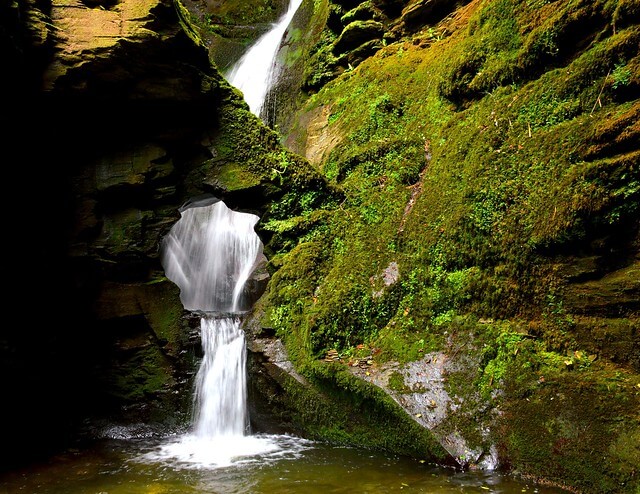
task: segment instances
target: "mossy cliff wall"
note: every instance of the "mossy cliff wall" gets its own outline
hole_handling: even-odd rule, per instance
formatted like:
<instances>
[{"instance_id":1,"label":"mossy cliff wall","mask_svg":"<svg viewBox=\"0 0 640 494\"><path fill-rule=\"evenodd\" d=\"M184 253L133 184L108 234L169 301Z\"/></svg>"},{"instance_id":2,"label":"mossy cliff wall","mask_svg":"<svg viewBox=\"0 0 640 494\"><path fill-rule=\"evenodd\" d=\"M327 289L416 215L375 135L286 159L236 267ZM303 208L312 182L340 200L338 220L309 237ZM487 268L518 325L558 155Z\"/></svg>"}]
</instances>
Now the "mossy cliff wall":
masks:
<instances>
[{"instance_id":1,"label":"mossy cliff wall","mask_svg":"<svg viewBox=\"0 0 640 494\"><path fill-rule=\"evenodd\" d=\"M433 383L411 380L417 365L425 376L436 371L431 357L444 358L442 402L428 400L413 415L418 422L431 424L437 436L455 443L449 450L461 464L480 462L489 455L507 470L582 492L638 492L640 377L640 249L639 88L640 5L635 1L560 1L478 0L466 3L428 2L335 2L325 32L314 51L337 55L353 22L380 22L385 29L377 49L356 64L322 66L327 57L310 58L306 99L283 138L290 148L306 156L342 195L337 203L305 208L297 219L262 222L262 229L274 233L269 246L275 271L260 307L262 325L282 338L299 372L310 381L334 373L333 383L349 372L383 387L409 410L420 396L429 396ZM346 54L371 41L353 37Z\"/></svg>"}]
</instances>

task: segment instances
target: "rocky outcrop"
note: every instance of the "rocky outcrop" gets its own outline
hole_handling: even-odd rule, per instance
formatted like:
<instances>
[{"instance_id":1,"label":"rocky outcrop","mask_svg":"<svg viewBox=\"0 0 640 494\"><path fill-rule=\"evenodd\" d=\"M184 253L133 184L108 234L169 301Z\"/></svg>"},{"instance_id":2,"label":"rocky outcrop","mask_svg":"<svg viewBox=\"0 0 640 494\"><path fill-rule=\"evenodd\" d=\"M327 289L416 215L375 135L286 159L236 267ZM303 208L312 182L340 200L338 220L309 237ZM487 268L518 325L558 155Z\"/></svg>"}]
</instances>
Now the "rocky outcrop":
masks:
<instances>
[{"instance_id":1,"label":"rocky outcrop","mask_svg":"<svg viewBox=\"0 0 640 494\"><path fill-rule=\"evenodd\" d=\"M381 40L384 32L384 26L379 22L371 20L361 21L356 20L347 24L333 45L333 50L335 54L342 54L348 51L359 47L368 42L375 40Z\"/></svg>"},{"instance_id":2,"label":"rocky outcrop","mask_svg":"<svg viewBox=\"0 0 640 494\"><path fill-rule=\"evenodd\" d=\"M466 2L458 0L413 0L408 3L401 13L399 21L408 32L415 31L427 25L433 25L440 21L447 15L454 11L455 8L465 4Z\"/></svg>"},{"instance_id":3,"label":"rocky outcrop","mask_svg":"<svg viewBox=\"0 0 640 494\"><path fill-rule=\"evenodd\" d=\"M341 384L346 362L365 344L381 352L372 365L355 369L358 377L385 390L406 412L434 431L443 445L454 430L461 441L448 452L462 462L495 464L527 476L583 492L632 492L637 489L638 327L638 110L638 27L630 4L557 2L415 2L333 2L322 37L309 60L305 89L314 94L299 111L286 141L344 190L344 199L289 250L270 281L263 325L274 329L308 379L332 373ZM382 44L349 68L347 59L367 44L338 53L333 50L351 21L383 23ZM423 354L446 356L452 366L442 370L447 401L425 372L422 391L412 367L427 372ZM398 282L380 292L382 268L398 262ZM294 239L301 221L279 233Z\"/></svg>"},{"instance_id":4,"label":"rocky outcrop","mask_svg":"<svg viewBox=\"0 0 640 494\"><path fill-rule=\"evenodd\" d=\"M17 207L9 225L21 240L15 261L25 268L9 280L15 290L14 310L31 318L35 312L43 317L27 333L12 329L2 330L2 373L12 431L6 438L6 451L16 461L67 441L85 420L127 424L152 423L179 429L188 419L190 384L199 347L195 321L182 309L177 288L165 278L158 254L161 240L179 216L179 207L195 195L213 194L230 204L262 215L271 201L283 194L282 184L295 174L297 187L323 188L317 176L304 162L279 147L276 135L251 114L238 92L230 87L209 61L207 51L183 4L167 0L129 0L105 3L51 1L14 3L3 17L2 49L16 78L3 78L3 124L9 122L5 153L18 159L12 168L13 184L29 184L21 211ZM256 294L263 289L269 275L263 267L250 282Z\"/></svg>"}]
</instances>

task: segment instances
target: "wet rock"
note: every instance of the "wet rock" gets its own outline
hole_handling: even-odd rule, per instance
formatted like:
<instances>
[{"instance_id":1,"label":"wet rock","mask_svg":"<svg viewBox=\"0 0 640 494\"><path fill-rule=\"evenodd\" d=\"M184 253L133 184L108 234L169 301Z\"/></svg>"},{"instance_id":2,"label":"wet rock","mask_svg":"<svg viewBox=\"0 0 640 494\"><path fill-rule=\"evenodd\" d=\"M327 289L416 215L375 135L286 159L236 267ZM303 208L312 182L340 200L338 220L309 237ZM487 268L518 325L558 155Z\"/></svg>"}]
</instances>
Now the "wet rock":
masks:
<instances>
[{"instance_id":1,"label":"wet rock","mask_svg":"<svg viewBox=\"0 0 640 494\"><path fill-rule=\"evenodd\" d=\"M427 354L420 360L403 365L392 362L373 367L354 366L350 368L355 375L382 388L418 423L432 432L442 445L461 466L466 467L473 466L477 468L495 468L497 464L497 454L479 447L471 448L463 435L452 427L447 419L459 408L459 402L449 395L445 387L446 374L457 366L445 353L436 352ZM402 378L402 386L391 381Z\"/></svg>"},{"instance_id":2,"label":"wet rock","mask_svg":"<svg viewBox=\"0 0 640 494\"><path fill-rule=\"evenodd\" d=\"M568 285L565 297L565 306L568 311L578 314L587 315L605 315L611 317L623 316L631 311L640 311L640 261L635 260L631 265L610 273L598 279Z\"/></svg>"},{"instance_id":3,"label":"wet rock","mask_svg":"<svg viewBox=\"0 0 640 494\"><path fill-rule=\"evenodd\" d=\"M306 379L296 371L294 365L290 360L286 350L281 340L274 338L257 338L249 340L248 345L249 350L255 353L262 353L269 363L277 367L292 377L301 384L308 385Z\"/></svg>"},{"instance_id":4,"label":"wet rock","mask_svg":"<svg viewBox=\"0 0 640 494\"><path fill-rule=\"evenodd\" d=\"M358 47L369 41L377 39L382 39L384 32L384 27L382 23L372 20L370 21L355 21L346 26L333 46L333 53L337 55L346 53L348 51Z\"/></svg>"},{"instance_id":5,"label":"wet rock","mask_svg":"<svg viewBox=\"0 0 640 494\"><path fill-rule=\"evenodd\" d=\"M385 268L380 276L375 276L370 279L370 283L375 286L381 280L384 286L379 290L374 290L373 295L374 298L378 298L384 293L384 289L394 284L398 281L399 277L399 269L398 265L396 261L391 261L387 267Z\"/></svg>"}]
</instances>

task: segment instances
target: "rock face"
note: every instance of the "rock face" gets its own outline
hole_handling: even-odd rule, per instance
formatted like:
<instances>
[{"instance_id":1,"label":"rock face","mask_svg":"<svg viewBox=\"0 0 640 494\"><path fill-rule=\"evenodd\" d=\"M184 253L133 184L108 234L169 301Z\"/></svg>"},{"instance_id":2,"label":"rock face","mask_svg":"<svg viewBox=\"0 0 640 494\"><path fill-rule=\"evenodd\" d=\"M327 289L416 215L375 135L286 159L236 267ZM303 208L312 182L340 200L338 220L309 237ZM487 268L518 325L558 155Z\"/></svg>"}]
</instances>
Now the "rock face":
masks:
<instances>
[{"instance_id":1,"label":"rock face","mask_svg":"<svg viewBox=\"0 0 640 494\"><path fill-rule=\"evenodd\" d=\"M310 382L330 375L342 393L363 395L343 374L354 370L348 361L363 345L380 350L372 365L356 375L384 390L413 417L431 429L457 463L517 470L523 475L584 492L632 492L637 491L639 376L638 357L639 292L638 279L639 226L638 155L638 11L635 3L576 2L479 1L331 2L327 7L326 25L308 60L303 88L310 95L284 132L287 145L309 159L345 195L337 205L279 228L280 243L287 246L263 301L262 325L283 339L294 362ZM412 366L425 370L423 355L439 355L449 363L441 369L446 400L425 373L424 390L411 391L420 385ZM358 37L356 26L384 25L382 38ZM383 288L383 270L394 262L398 265L398 282Z\"/></svg>"},{"instance_id":2,"label":"rock face","mask_svg":"<svg viewBox=\"0 0 640 494\"><path fill-rule=\"evenodd\" d=\"M196 323L182 308L177 288L164 277L158 253L160 241L179 217L179 207L193 197L211 193L234 207L261 214L282 191L281 184L307 165L278 146L276 135L251 114L240 96L211 65L205 48L181 3L168 0L126 0L118 2L86 3L72 1L18 2L3 8L2 52L14 77L2 79L3 127L8 129L5 152L14 159L11 183L29 183L28 191L14 206L7 230L20 239L11 260L23 268L11 278L13 309L29 318L28 332L13 327L2 331L2 376L12 427L6 438L7 465L67 442L86 418L90 423L155 424L176 429L184 426L189 417L190 383L199 351ZM255 291L262 291L269 275L263 267L250 282ZM296 181L303 188L318 177L309 170ZM287 165L274 180L271 174L285 160Z\"/></svg>"}]
</instances>

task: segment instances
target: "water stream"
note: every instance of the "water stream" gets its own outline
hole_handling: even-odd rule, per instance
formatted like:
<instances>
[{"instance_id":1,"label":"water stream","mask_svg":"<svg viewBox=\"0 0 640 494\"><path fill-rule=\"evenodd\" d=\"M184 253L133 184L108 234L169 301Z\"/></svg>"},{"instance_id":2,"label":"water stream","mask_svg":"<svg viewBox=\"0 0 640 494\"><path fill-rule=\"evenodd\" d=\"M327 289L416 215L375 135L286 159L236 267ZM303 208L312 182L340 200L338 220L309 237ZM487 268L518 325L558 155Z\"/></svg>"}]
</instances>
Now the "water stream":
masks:
<instances>
[{"instance_id":1,"label":"water stream","mask_svg":"<svg viewBox=\"0 0 640 494\"><path fill-rule=\"evenodd\" d=\"M250 457L230 465L213 468L194 462L182 462L174 457L161 457L157 454L163 446L163 439L135 439L107 440L94 444L91 449L69 451L28 469L14 471L0 476L0 492L4 494L269 494L386 494L390 493L459 494L568 494L562 490L521 482L495 472L458 472L421 463L416 460L353 448L338 447L291 438L279 437L281 449Z\"/></svg>"},{"instance_id":2,"label":"water stream","mask_svg":"<svg viewBox=\"0 0 640 494\"><path fill-rule=\"evenodd\" d=\"M263 112L266 97L277 76L276 56L283 37L295 13L301 4L303 0L290 0L287 11L263 36L259 38L229 71L226 75L228 81L243 92L245 100L249 106L252 113L260 117Z\"/></svg>"},{"instance_id":3,"label":"water stream","mask_svg":"<svg viewBox=\"0 0 640 494\"><path fill-rule=\"evenodd\" d=\"M250 436L247 402L246 350L244 334L241 328L242 315L249 307L244 292L245 284L254 270L262 253L262 245L254 229L258 216L232 211L223 202L212 199L182 209L180 219L162 242L162 261L167 277L179 285L181 300L186 309L201 312L201 335L203 355L195 380L192 429L189 433L166 441L155 454L155 459L170 459L212 468L230 465L247 457L263 454L282 449L278 438Z\"/></svg>"}]
</instances>

